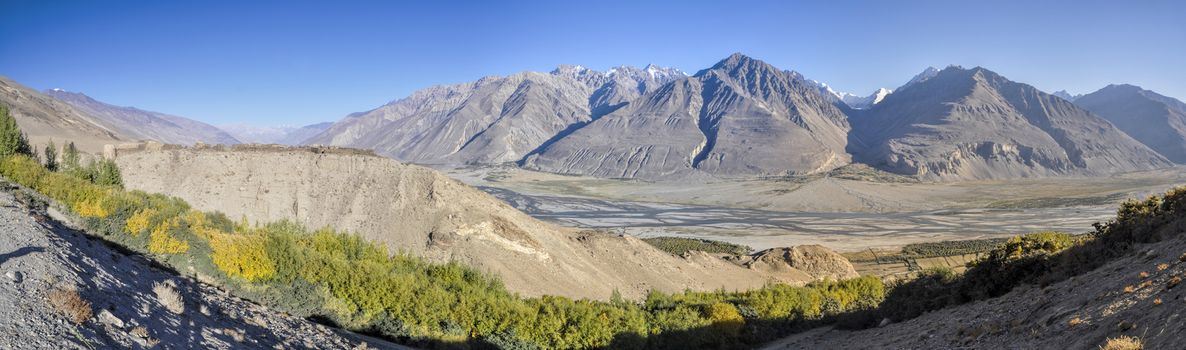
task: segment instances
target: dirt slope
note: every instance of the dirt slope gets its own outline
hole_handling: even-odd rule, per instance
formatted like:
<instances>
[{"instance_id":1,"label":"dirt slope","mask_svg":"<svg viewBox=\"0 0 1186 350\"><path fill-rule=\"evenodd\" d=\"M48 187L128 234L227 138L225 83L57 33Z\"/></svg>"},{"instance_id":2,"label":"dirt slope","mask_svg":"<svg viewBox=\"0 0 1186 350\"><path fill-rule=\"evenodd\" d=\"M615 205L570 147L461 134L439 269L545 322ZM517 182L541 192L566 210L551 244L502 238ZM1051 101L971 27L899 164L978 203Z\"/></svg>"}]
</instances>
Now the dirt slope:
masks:
<instances>
[{"instance_id":1,"label":"dirt slope","mask_svg":"<svg viewBox=\"0 0 1186 350\"><path fill-rule=\"evenodd\" d=\"M1020 288L1001 297L929 313L915 319L878 328L853 332L822 328L803 333L768 345L768 349L1089 349L1095 349L1108 338L1126 335L1139 337L1145 341L1146 349L1186 349L1186 313L1186 285L1173 285L1170 279L1186 277L1186 264L1179 259L1186 250L1186 240L1180 237L1158 243L1135 247L1134 254L1111 262L1089 273L1042 288L1033 286ZM1158 264L1167 264L1167 269L1158 271ZM1127 285L1133 287L1132 292L1126 292ZM1141 272L1147 272L1149 277L1141 277Z\"/></svg>"},{"instance_id":2,"label":"dirt slope","mask_svg":"<svg viewBox=\"0 0 1186 350\"><path fill-rule=\"evenodd\" d=\"M6 106L22 130L28 135L30 142L40 151L48 141L53 140L60 146L66 140L73 141L78 148L86 152L97 153L101 151L104 144L118 143L129 138L119 134L118 130L104 122L82 112L72 106L1 76L0 77L0 105Z\"/></svg>"},{"instance_id":3,"label":"dirt slope","mask_svg":"<svg viewBox=\"0 0 1186 350\"><path fill-rule=\"evenodd\" d=\"M599 299L609 298L615 289L630 299L643 296L650 288L673 292L685 289L745 289L758 287L770 280L762 274L719 259L680 258L658 250L637 238L563 228L536 220L485 193L444 176L436 171L354 151L337 151L239 146L231 150L204 148L126 151L116 157L128 188L175 195L204 210L220 210L232 217L246 216L252 223L294 219L314 228L328 226L356 232L372 240L385 243L392 251L401 250L439 262L455 260L500 276L511 290L530 296L546 294Z\"/></svg>"},{"instance_id":4,"label":"dirt slope","mask_svg":"<svg viewBox=\"0 0 1186 350\"><path fill-rule=\"evenodd\" d=\"M292 348L325 349L350 349L363 343L358 336L344 333L301 319L273 312L263 307L230 296L220 290L156 268L141 256L129 256L60 223L54 210L31 209L16 199L7 183L0 182L0 267L0 346L4 349L145 349L158 342L157 348L251 349ZM76 326L54 308L47 297L54 291L74 288L90 305L91 315ZM171 311L154 290L154 284L171 284L180 296L182 313ZM402 348L368 338L370 348Z\"/></svg>"}]
</instances>

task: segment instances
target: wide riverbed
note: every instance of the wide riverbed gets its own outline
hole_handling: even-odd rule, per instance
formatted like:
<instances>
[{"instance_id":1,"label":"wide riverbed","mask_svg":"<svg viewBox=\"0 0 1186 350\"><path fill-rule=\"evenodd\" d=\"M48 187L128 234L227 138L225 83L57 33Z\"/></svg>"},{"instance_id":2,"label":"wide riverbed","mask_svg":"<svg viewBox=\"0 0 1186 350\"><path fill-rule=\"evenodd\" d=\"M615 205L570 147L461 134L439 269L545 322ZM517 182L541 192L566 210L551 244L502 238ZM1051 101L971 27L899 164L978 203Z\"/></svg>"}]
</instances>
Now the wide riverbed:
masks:
<instances>
[{"instance_id":1,"label":"wide riverbed","mask_svg":"<svg viewBox=\"0 0 1186 350\"><path fill-rule=\"evenodd\" d=\"M1092 230L1092 223L1106 221L1115 214L1115 205L1102 205L1015 209L959 209L890 213L836 213L790 212L676 204L607 200L565 196L527 195L505 189L485 186L479 188L538 218L572 227L605 229L624 232L644 237L667 235L715 239L748 245L756 249L803 244L822 244L840 250L856 250L872 247L896 246L913 242L1005 236L1043 230L1054 230L1077 233Z\"/></svg>"}]
</instances>

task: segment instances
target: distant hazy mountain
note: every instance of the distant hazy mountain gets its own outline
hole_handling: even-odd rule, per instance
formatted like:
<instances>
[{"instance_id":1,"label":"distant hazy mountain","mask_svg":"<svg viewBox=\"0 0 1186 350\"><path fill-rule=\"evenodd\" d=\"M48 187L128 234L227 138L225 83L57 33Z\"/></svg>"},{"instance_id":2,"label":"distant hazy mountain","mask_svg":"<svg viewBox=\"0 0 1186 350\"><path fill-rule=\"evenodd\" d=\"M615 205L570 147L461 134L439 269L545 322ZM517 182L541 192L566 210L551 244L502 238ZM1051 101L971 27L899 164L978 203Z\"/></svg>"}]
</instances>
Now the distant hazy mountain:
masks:
<instances>
[{"instance_id":1,"label":"distant hazy mountain","mask_svg":"<svg viewBox=\"0 0 1186 350\"><path fill-rule=\"evenodd\" d=\"M121 143L128 140L127 136L120 135L120 131L106 122L81 111L66 103L19 84L4 77L0 77L0 104L9 108L10 112L16 119L20 127L29 137L31 142L36 145L43 145L53 139L59 146L68 141L73 142L81 149L88 152L100 152L105 144Z\"/></svg>"},{"instance_id":2,"label":"distant hazy mountain","mask_svg":"<svg viewBox=\"0 0 1186 350\"><path fill-rule=\"evenodd\" d=\"M694 76L676 80L562 138L525 160L524 167L552 172L610 177L661 179L669 176L699 172L728 176L804 174L830 170L848 163L849 157L844 148L849 127L844 114L810 82L758 60L739 54L735 54Z\"/></svg>"},{"instance_id":3,"label":"distant hazy mountain","mask_svg":"<svg viewBox=\"0 0 1186 350\"><path fill-rule=\"evenodd\" d=\"M863 96L841 91L836 91L827 84L816 80L807 79L800 73L793 71L787 71L788 73L797 78L805 81L816 88L822 94L826 97L831 97L838 101L842 102L849 107L856 109L866 109L879 102L893 91L886 88L880 88L867 96Z\"/></svg>"},{"instance_id":4,"label":"distant hazy mountain","mask_svg":"<svg viewBox=\"0 0 1186 350\"><path fill-rule=\"evenodd\" d=\"M1097 91L1074 100L1076 104L1108 120L1137 140L1177 163L1186 163L1186 104L1178 100L1132 85L1110 85Z\"/></svg>"},{"instance_id":5,"label":"distant hazy mountain","mask_svg":"<svg viewBox=\"0 0 1186 350\"><path fill-rule=\"evenodd\" d=\"M324 131L334 124L333 122L323 122L304 126L300 128L294 129L287 132L284 137L277 141L276 143L288 145L297 145L304 144L304 141Z\"/></svg>"},{"instance_id":6,"label":"distant hazy mountain","mask_svg":"<svg viewBox=\"0 0 1186 350\"><path fill-rule=\"evenodd\" d=\"M235 123L233 124L226 124L218 125L218 127L244 143L274 144L285 138L289 132L296 130L298 128L291 126L259 126L242 123Z\"/></svg>"},{"instance_id":7,"label":"distant hazy mountain","mask_svg":"<svg viewBox=\"0 0 1186 350\"><path fill-rule=\"evenodd\" d=\"M136 140L155 140L163 143L191 145L197 142L212 144L237 144L238 140L220 129L211 125L182 117L128 107L115 106L98 101L84 94L57 89L45 90L45 94L74 106L75 108L112 126L123 135Z\"/></svg>"},{"instance_id":8,"label":"distant hazy mountain","mask_svg":"<svg viewBox=\"0 0 1186 350\"><path fill-rule=\"evenodd\" d=\"M374 149L377 153L410 162L467 164L472 163L497 163L517 161L558 137L624 105L636 98L685 75L677 70L649 66L645 68L618 67L605 72L594 71L580 66L562 66L549 73L525 72L503 77L486 77L474 82L428 88L373 110L348 116L306 142L311 143Z\"/></svg>"},{"instance_id":9,"label":"distant hazy mountain","mask_svg":"<svg viewBox=\"0 0 1186 350\"><path fill-rule=\"evenodd\" d=\"M891 172L938 179L979 179L1074 174L1099 174L1150 169L1169 166L1166 159L1121 131L1108 122L1065 100L1042 92L1031 86L1014 82L984 68L965 69L952 66L921 80L915 79L869 110L854 116L851 150L857 160Z\"/></svg>"},{"instance_id":10,"label":"distant hazy mountain","mask_svg":"<svg viewBox=\"0 0 1186 350\"><path fill-rule=\"evenodd\" d=\"M1064 99L1068 101L1074 102L1079 98L1083 96L1082 94L1074 95L1071 94L1065 90L1060 90L1053 93L1051 94L1053 95Z\"/></svg>"}]
</instances>

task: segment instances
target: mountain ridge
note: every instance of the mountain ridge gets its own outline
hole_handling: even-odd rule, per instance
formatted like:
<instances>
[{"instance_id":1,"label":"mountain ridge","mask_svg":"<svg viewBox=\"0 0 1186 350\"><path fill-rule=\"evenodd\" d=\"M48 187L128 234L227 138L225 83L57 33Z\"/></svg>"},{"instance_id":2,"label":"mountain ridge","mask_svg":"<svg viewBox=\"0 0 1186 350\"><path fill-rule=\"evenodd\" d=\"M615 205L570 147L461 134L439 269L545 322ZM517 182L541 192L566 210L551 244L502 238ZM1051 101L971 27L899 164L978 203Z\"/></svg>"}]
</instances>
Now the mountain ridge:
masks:
<instances>
[{"instance_id":1,"label":"mountain ridge","mask_svg":"<svg viewBox=\"0 0 1186 350\"><path fill-rule=\"evenodd\" d=\"M103 120L110 125L119 130L121 134L137 139L152 140L164 143L191 145L198 142L212 144L236 144L241 142L221 129L205 123L183 117L126 106L117 106L99 101L83 93L66 91L61 89L50 89L42 93L71 105L87 114Z\"/></svg>"},{"instance_id":2,"label":"mountain ridge","mask_svg":"<svg viewBox=\"0 0 1186 350\"><path fill-rule=\"evenodd\" d=\"M1186 103L1133 85L1123 84L1112 84L1086 95L1074 99L1074 103L1106 119L1134 138L1178 164L1186 163Z\"/></svg>"}]
</instances>

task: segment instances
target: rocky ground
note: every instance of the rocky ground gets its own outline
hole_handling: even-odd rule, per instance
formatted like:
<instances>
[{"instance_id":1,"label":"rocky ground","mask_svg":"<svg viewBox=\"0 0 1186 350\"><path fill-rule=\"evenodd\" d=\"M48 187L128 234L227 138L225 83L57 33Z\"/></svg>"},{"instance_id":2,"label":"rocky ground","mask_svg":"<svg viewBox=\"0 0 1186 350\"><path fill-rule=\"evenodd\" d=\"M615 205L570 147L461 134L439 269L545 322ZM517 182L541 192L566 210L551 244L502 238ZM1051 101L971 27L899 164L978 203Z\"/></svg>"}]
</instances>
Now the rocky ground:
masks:
<instances>
[{"instance_id":1,"label":"rocky ground","mask_svg":"<svg viewBox=\"0 0 1186 350\"><path fill-rule=\"evenodd\" d=\"M1159 243L1137 246L1133 253L1080 276L1044 287L1023 286L1001 297L928 313L918 318L861 331L849 331L821 328L798 334L768 345L766 349L1096 349L1109 338L1132 336L1143 339L1146 349L1186 349L1186 285L1179 285L1186 276L1186 239L1180 237Z\"/></svg>"},{"instance_id":2,"label":"rocky ground","mask_svg":"<svg viewBox=\"0 0 1186 350\"><path fill-rule=\"evenodd\" d=\"M247 348L325 349L402 348L385 342L353 334L273 311L261 306L229 295L220 289L182 277L161 268L139 255L130 255L106 245L103 241L72 229L57 219L56 210L31 209L22 198L33 198L5 183L0 185L0 257L0 334L0 349L59 349L162 348L242 349Z\"/></svg>"}]
</instances>

